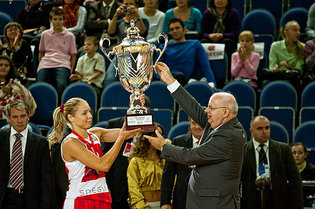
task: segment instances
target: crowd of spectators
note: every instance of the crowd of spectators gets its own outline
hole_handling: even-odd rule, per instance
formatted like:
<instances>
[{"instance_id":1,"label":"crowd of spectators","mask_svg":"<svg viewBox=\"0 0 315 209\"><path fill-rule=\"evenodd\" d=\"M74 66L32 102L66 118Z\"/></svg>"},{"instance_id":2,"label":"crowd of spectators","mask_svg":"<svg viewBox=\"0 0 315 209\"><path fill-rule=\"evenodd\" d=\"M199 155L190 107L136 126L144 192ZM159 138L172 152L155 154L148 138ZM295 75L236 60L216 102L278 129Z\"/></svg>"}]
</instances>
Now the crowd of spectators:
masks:
<instances>
[{"instance_id":1,"label":"crowd of spectators","mask_svg":"<svg viewBox=\"0 0 315 209\"><path fill-rule=\"evenodd\" d=\"M225 51L228 57L229 80L241 80L248 83L257 90L264 87L271 80L286 80L292 83L298 92L309 83L315 80L315 39L314 35L315 23L315 2L309 9L306 32L307 40L300 40L301 35L299 23L295 20L287 22L284 26L279 29L283 39L273 41L268 58L269 65L263 71L262 78L257 75L260 59L260 55L254 51L254 34L250 31L241 31L241 18L239 12L233 7L232 0L211 0L207 10L201 11L192 5L190 0L163 1L153 0L98 0L70 0L52 1L44 4L38 0L29 0L25 10L17 12L16 22L10 22L4 28L4 37L0 43L0 119L6 119L4 112L5 106L18 99L23 100L28 106L30 110L30 117L35 112L36 104L27 87L34 82L48 82L56 88L60 99L65 88L72 82L80 81L85 82L92 86L99 96L108 85L119 79L113 64L117 64L115 58L109 66L105 65L105 58L98 49L100 39L107 36L111 41L110 50L122 42L132 19L139 30L140 34L147 41L163 49L164 45L159 45L156 39L161 32L167 33L172 40L170 42L161 58L170 68L173 75L183 86L195 79L205 81L214 90L217 86L216 79L207 56L201 43L220 43L225 44ZM125 205L116 207L122 209L131 207L138 208L160 208L160 203L163 208L182 208L183 204L177 201L185 199L186 191L178 191L187 189L184 180L187 176L179 176L180 171L174 169L184 169L180 165L164 162L160 155L142 135L138 135L135 139L128 169L124 169L123 175L128 178L129 198L127 203L128 194L123 194ZM314 180L314 166L306 160L307 154L305 144L293 144L292 151L297 167L302 179ZM58 143L51 143L51 156L60 156L61 135ZM61 186L62 194L65 195L65 173L61 165L59 174L55 175L55 179L62 178ZM193 121L190 121L191 133L185 137L195 141L202 136L194 136ZM187 40L185 36L186 32L198 34L199 39ZM62 206L64 197L62 195L54 207L58 209ZM182 146L194 147L190 141L186 146L176 140L172 143ZM176 185L173 192L174 179L175 173L181 185ZM314 190L304 190L305 194L310 195L314 194ZM304 198L304 205L309 207L310 201ZM163 127L156 125L161 133L163 136ZM186 166L185 175L189 174L190 168ZM244 195L245 199L254 194ZM58 165L63 162L59 158ZM161 190L168 193L160 194ZM174 172L171 177L169 171ZM160 78L156 74L155 79Z\"/></svg>"}]
</instances>

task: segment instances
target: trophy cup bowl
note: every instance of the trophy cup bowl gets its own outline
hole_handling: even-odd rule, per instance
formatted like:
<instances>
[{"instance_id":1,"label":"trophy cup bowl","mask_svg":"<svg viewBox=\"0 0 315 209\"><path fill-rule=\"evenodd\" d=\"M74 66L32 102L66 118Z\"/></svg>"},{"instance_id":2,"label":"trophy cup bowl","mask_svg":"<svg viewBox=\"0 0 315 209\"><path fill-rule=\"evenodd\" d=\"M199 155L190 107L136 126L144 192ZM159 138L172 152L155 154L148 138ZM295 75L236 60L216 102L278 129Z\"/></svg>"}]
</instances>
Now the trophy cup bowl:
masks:
<instances>
[{"instance_id":1,"label":"trophy cup bowl","mask_svg":"<svg viewBox=\"0 0 315 209\"><path fill-rule=\"evenodd\" d=\"M165 43L163 50L161 50L154 45L144 41L143 37L139 36L140 30L135 25L134 21L132 19L130 23L131 27L127 28L127 36L125 37L120 45L113 47L112 51L108 53L106 51L105 42L107 41L110 47L110 40L106 38L101 39L100 44L101 49L105 55L112 63L118 73L120 81L125 90L132 93L130 107L125 115L126 127L127 130L138 128L141 128L148 132L154 131L154 122L152 113L148 113L148 109L140 102L140 95L147 89L148 89L151 83L153 75L153 70L156 64L164 52L168 42L167 36L162 33L157 37L158 43L160 37L164 37ZM159 51L161 53L153 65L153 56L155 51ZM110 55L114 55L117 60L118 66L116 66L110 57Z\"/></svg>"}]
</instances>

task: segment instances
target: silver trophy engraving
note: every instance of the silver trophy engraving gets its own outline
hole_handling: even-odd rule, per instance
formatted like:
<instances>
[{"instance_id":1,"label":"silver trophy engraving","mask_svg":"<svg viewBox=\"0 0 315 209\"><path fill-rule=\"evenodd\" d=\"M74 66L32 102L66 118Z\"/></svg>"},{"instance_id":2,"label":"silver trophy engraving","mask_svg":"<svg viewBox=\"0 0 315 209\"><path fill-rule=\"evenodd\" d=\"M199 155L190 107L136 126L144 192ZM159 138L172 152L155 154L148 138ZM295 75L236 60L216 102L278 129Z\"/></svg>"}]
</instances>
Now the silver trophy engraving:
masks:
<instances>
[{"instance_id":1,"label":"silver trophy engraving","mask_svg":"<svg viewBox=\"0 0 315 209\"><path fill-rule=\"evenodd\" d=\"M112 63L118 73L120 81L125 90L132 93L132 101L126 115L127 129L150 126L152 129L153 122L153 118L152 114L148 114L147 108L142 105L140 101L140 95L147 89L148 89L151 83L155 66L164 52L168 42L167 35L161 33L157 38L158 43L161 37L163 37L165 41L164 48L161 50L154 45L144 41L144 38L140 36L140 30L135 26L135 22L131 19L130 26L127 30L127 36L125 37L120 45L113 47L112 51L108 53L106 51L105 42L108 42L108 47L110 44L110 40L105 37L101 39L100 44L101 49L105 55ZM153 65L153 56L155 51L159 51L160 53L155 63ZM110 57L112 55L116 56L118 65L117 67Z\"/></svg>"}]
</instances>

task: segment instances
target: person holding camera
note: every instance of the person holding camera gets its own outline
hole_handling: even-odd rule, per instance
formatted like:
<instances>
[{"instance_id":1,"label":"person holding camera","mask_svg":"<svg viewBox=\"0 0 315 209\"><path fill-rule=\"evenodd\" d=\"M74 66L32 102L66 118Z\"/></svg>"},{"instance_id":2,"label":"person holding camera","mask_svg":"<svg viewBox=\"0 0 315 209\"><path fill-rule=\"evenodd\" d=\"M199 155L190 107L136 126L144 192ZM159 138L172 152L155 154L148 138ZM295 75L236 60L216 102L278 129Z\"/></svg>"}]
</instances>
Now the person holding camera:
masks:
<instances>
[{"instance_id":1,"label":"person holding camera","mask_svg":"<svg viewBox=\"0 0 315 209\"><path fill-rule=\"evenodd\" d=\"M131 26L130 25L131 20L134 20L135 24L135 25L139 30L140 36L144 37L145 39L148 33L149 23L147 19L141 18L138 12L138 8L137 1L135 0L124 0L122 5L117 9L115 14L111 21L110 22L108 29L108 34L111 36L117 36L117 43L115 44L111 44L109 48L107 49L110 49L116 45L120 44L122 41L126 36L127 29ZM115 68L112 63L108 66L105 79L103 83L103 88L105 88L113 82L118 80L118 76L116 72ZM123 19L119 19L119 17L124 15ZM116 63L116 59L113 59L114 63Z\"/></svg>"},{"instance_id":2,"label":"person holding camera","mask_svg":"<svg viewBox=\"0 0 315 209\"><path fill-rule=\"evenodd\" d=\"M131 19L135 21L135 25L140 31L140 35L145 38L146 38L148 32L149 24L147 20L141 18L138 12L136 0L124 0L122 5L117 9L115 14L111 21L110 22L108 29L108 34L112 36L117 35L118 36L118 40L117 44L121 42L126 35L127 30L130 26ZM118 18L123 15L125 16L121 19L118 19Z\"/></svg>"}]
</instances>

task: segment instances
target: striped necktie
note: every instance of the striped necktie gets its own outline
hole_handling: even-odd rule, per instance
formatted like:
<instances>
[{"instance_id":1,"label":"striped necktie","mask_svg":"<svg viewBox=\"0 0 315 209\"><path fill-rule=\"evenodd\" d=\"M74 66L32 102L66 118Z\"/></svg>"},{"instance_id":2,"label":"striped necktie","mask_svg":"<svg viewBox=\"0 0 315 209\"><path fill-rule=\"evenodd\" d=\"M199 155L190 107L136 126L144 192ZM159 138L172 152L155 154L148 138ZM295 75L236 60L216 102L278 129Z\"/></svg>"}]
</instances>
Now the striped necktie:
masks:
<instances>
[{"instance_id":1,"label":"striped necktie","mask_svg":"<svg viewBox=\"0 0 315 209\"><path fill-rule=\"evenodd\" d=\"M17 132L14 136L16 137L16 139L13 145L12 154L10 165L10 183L15 190L19 189L22 186L23 182L23 161L22 144L21 140L22 134L18 133Z\"/></svg>"}]
</instances>

